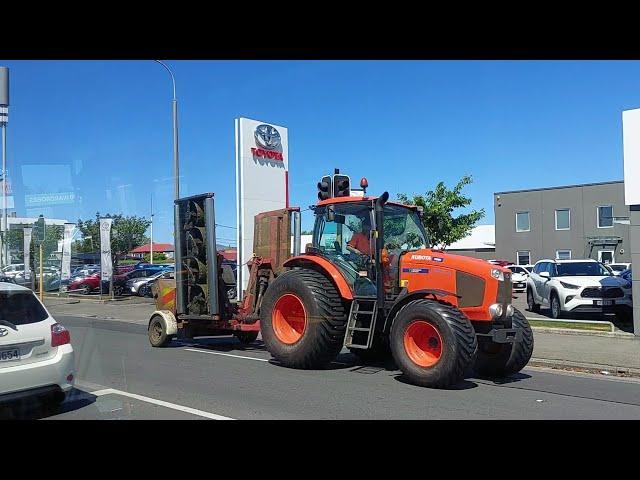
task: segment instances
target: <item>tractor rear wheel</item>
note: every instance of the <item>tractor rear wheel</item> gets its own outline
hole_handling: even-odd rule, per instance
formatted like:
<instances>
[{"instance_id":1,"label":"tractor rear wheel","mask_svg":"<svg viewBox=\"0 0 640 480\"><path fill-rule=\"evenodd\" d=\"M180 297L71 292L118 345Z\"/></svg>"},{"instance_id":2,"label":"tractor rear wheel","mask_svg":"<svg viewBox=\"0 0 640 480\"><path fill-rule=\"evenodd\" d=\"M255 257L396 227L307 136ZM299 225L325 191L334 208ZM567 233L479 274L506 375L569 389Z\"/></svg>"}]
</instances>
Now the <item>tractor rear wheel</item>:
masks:
<instances>
[{"instance_id":1,"label":"tractor rear wheel","mask_svg":"<svg viewBox=\"0 0 640 480\"><path fill-rule=\"evenodd\" d=\"M473 361L477 343L474 329L467 317L456 307L431 300L421 299L410 302L400 309L394 320L391 330L390 341L391 350L396 363L410 383L426 387L445 388L452 386L461 381L466 371Z\"/></svg>"},{"instance_id":2,"label":"tractor rear wheel","mask_svg":"<svg viewBox=\"0 0 640 480\"><path fill-rule=\"evenodd\" d=\"M515 309L512 319L512 328L520 328L523 332L522 342L510 343L479 342L476 360L474 366L475 372L483 376L490 377L504 377L518 372L526 366L532 356L534 344L533 333L531 328L527 320L519 310Z\"/></svg>"},{"instance_id":3,"label":"tractor rear wheel","mask_svg":"<svg viewBox=\"0 0 640 480\"><path fill-rule=\"evenodd\" d=\"M306 369L322 368L334 360L342 348L347 320L347 315L342 298L328 277L317 271L308 269L294 269L279 276L268 286L261 306L261 334L266 348L274 358L286 367Z\"/></svg>"}]
</instances>

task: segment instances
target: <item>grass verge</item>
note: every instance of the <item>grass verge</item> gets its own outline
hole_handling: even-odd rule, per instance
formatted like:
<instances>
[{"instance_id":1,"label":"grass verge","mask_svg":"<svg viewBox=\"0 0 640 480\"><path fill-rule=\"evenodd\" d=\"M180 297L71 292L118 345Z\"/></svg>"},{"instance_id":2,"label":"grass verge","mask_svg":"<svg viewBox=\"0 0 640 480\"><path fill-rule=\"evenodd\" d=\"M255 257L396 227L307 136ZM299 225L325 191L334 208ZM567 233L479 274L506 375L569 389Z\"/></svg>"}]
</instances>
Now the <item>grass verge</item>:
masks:
<instances>
[{"instance_id":1,"label":"grass verge","mask_svg":"<svg viewBox=\"0 0 640 480\"><path fill-rule=\"evenodd\" d=\"M611 328L609 324L605 323L601 324L581 323L564 322L560 321L539 320L535 320L529 319L529 322L532 327L536 327L559 328L580 330L599 331L610 332Z\"/></svg>"}]
</instances>

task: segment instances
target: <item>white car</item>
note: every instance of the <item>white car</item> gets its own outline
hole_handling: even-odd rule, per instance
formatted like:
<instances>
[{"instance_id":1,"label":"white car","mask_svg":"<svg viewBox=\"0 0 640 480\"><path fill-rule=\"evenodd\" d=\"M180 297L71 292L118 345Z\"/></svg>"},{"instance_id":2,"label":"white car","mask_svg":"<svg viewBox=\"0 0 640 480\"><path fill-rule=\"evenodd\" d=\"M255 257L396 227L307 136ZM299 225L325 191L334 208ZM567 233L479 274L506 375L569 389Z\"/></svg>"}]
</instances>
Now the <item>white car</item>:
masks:
<instances>
[{"instance_id":1,"label":"white car","mask_svg":"<svg viewBox=\"0 0 640 480\"><path fill-rule=\"evenodd\" d=\"M577 260L554 260L546 259L536 263L527 280L527 301L529 310L536 312L543 306L550 307L552 318L559 318L568 312L614 313L623 318L628 319L632 311L631 283L623 278L613 275L599 262L593 259Z\"/></svg>"},{"instance_id":2,"label":"white car","mask_svg":"<svg viewBox=\"0 0 640 480\"><path fill-rule=\"evenodd\" d=\"M0 284L0 403L22 399L26 397L39 397L54 405L62 403L67 393L73 388L75 380L75 371L74 352L71 344L69 331L55 321L47 310L31 290L14 284L4 282Z\"/></svg>"},{"instance_id":3,"label":"white car","mask_svg":"<svg viewBox=\"0 0 640 480\"><path fill-rule=\"evenodd\" d=\"M522 266L516 265L507 265L506 268L512 271L512 287L513 291L517 291L524 292L526 289L526 283L530 272Z\"/></svg>"},{"instance_id":4,"label":"white car","mask_svg":"<svg viewBox=\"0 0 640 480\"><path fill-rule=\"evenodd\" d=\"M619 275L624 271L630 268L631 268L631 263L611 263L607 265L614 275Z\"/></svg>"}]
</instances>

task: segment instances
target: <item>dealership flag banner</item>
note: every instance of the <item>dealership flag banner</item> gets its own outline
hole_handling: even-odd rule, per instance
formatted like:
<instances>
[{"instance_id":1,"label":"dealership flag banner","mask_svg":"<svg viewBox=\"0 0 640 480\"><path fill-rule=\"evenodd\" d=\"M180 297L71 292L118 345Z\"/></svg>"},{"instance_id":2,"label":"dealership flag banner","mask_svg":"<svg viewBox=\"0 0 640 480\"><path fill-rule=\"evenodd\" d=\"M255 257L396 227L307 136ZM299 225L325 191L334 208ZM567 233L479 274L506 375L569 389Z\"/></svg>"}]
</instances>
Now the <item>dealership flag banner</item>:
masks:
<instances>
[{"instance_id":1,"label":"dealership flag banner","mask_svg":"<svg viewBox=\"0 0 640 480\"><path fill-rule=\"evenodd\" d=\"M101 255L101 281L110 281L112 274L111 242L111 227L113 219L109 218L100 218L100 233Z\"/></svg>"},{"instance_id":2,"label":"dealership flag banner","mask_svg":"<svg viewBox=\"0 0 640 480\"><path fill-rule=\"evenodd\" d=\"M23 242L24 254L24 266L25 280L30 280L30 252L32 237L32 227L23 227L24 238Z\"/></svg>"},{"instance_id":3,"label":"dealership flag banner","mask_svg":"<svg viewBox=\"0 0 640 480\"><path fill-rule=\"evenodd\" d=\"M75 224L64 224L64 231L62 251L61 280L66 280L70 279L71 271L71 241L75 227Z\"/></svg>"},{"instance_id":4,"label":"dealership flag banner","mask_svg":"<svg viewBox=\"0 0 640 480\"><path fill-rule=\"evenodd\" d=\"M248 262L253 255L253 241L254 217L259 213L288 207L288 128L246 118L235 119L237 217L238 227L236 235L237 245L237 283L242 287L237 289L238 299L242 298L242 292L247 287L249 276Z\"/></svg>"}]
</instances>

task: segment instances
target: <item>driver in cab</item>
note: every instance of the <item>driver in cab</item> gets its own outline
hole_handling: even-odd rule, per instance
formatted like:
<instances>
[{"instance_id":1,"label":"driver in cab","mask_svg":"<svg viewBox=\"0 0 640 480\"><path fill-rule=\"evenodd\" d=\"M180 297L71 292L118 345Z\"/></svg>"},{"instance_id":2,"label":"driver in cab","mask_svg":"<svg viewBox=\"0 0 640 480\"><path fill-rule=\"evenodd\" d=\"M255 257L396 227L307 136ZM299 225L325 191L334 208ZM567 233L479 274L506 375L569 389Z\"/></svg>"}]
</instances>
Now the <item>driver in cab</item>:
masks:
<instances>
[{"instance_id":1,"label":"driver in cab","mask_svg":"<svg viewBox=\"0 0 640 480\"><path fill-rule=\"evenodd\" d=\"M367 215L361 218L361 227L360 232L356 232L348 242L346 248L350 251L354 253L371 257L371 243L370 239L371 225L371 220Z\"/></svg>"}]
</instances>

